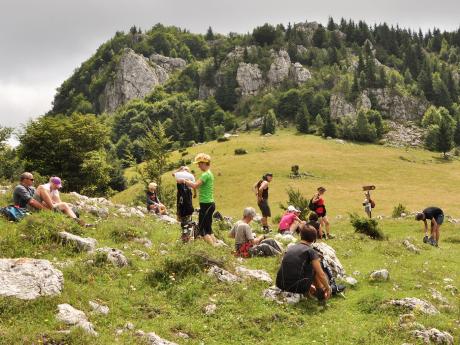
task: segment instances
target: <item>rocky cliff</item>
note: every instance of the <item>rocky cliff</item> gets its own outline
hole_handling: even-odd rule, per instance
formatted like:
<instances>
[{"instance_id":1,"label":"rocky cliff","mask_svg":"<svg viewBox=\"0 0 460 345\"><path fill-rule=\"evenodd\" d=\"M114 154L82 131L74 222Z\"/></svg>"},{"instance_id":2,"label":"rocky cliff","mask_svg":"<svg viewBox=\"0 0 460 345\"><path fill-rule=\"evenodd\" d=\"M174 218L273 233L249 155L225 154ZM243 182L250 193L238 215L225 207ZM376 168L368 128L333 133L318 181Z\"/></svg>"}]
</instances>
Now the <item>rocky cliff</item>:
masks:
<instances>
[{"instance_id":1,"label":"rocky cliff","mask_svg":"<svg viewBox=\"0 0 460 345\"><path fill-rule=\"evenodd\" d=\"M384 89L372 89L363 91L354 103L348 102L343 94L333 94L330 99L330 110L332 118L338 118L350 114L356 114L357 110L361 108L368 109L372 108L379 109L384 117L396 121L417 121L421 119L428 106L428 102L410 95L402 95L391 89L386 88ZM372 104L371 99L376 103Z\"/></svg>"},{"instance_id":2,"label":"rocky cliff","mask_svg":"<svg viewBox=\"0 0 460 345\"><path fill-rule=\"evenodd\" d=\"M132 49L125 49L123 52L115 72L115 77L106 84L104 91L99 100L102 111L109 112L113 112L120 106L132 99L141 98L145 97L155 86L163 84L174 71L184 68L186 64L185 60L177 58L171 58L156 54L154 54L148 59L141 55L137 54Z\"/></svg>"}]
</instances>

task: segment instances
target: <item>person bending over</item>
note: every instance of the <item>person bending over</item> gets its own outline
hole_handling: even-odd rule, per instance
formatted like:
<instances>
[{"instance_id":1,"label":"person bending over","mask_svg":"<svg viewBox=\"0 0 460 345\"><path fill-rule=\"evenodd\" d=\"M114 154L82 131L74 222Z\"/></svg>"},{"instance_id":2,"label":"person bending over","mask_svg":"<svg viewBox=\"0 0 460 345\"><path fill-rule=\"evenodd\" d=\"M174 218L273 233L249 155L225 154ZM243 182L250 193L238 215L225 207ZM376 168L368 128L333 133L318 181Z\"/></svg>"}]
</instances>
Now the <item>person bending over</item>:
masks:
<instances>
[{"instance_id":1,"label":"person bending over","mask_svg":"<svg viewBox=\"0 0 460 345\"><path fill-rule=\"evenodd\" d=\"M166 214L166 208L159 200L156 189L157 189L157 185L155 182L151 182L148 186L148 190L146 193L147 210L156 214Z\"/></svg>"},{"instance_id":2,"label":"person bending over","mask_svg":"<svg viewBox=\"0 0 460 345\"><path fill-rule=\"evenodd\" d=\"M289 247L282 260L281 265L278 271L276 279L276 286L282 290L294 293L305 294L315 295L320 301L329 299L332 291L328 281L328 279L321 266L320 258L318 254L311 245L316 241L317 234L316 229L306 224L301 226L300 231L301 242Z\"/></svg>"},{"instance_id":3,"label":"person bending over","mask_svg":"<svg viewBox=\"0 0 460 345\"><path fill-rule=\"evenodd\" d=\"M266 239L265 235L255 238L254 237L250 224L253 219L256 215L255 209L251 207L246 207L243 212L243 219L236 222L229 233L230 237L235 239L235 247L236 255L241 257L262 256L269 256L280 255L282 252L282 248L272 239Z\"/></svg>"},{"instance_id":4,"label":"person bending over","mask_svg":"<svg viewBox=\"0 0 460 345\"><path fill-rule=\"evenodd\" d=\"M301 213L302 212L294 207L295 206L289 205L286 212L282 217L279 224L279 232L283 235L288 234L292 235L297 232L298 227L299 227L302 222L300 218L299 217Z\"/></svg>"},{"instance_id":5,"label":"person bending over","mask_svg":"<svg viewBox=\"0 0 460 345\"><path fill-rule=\"evenodd\" d=\"M444 214L442 209L438 207L429 207L425 209L420 213L417 213L415 220L424 222L424 227L425 235L423 239L423 243L428 243L432 245L437 247L439 242L440 234L440 228L443 223L444 219ZM431 234L430 238L428 238L428 227L427 220L430 220L431 226L430 228Z\"/></svg>"},{"instance_id":6,"label":"person bending over","mask_svg":"<svg viewBox=\"0 0 460 345\"><path fill-rule=\"evenodd\" d=\"M184 183L179 183L179 181L189 180L194 183L195 181L195 176L192 174L187 166L183 166L178 169L171 175L176 179L177 187L177 218L181 225L185 225L189 222L194 211L193 202L193 198L196 197L196 190L189 187Z\"/></svg>"}]
</instances>

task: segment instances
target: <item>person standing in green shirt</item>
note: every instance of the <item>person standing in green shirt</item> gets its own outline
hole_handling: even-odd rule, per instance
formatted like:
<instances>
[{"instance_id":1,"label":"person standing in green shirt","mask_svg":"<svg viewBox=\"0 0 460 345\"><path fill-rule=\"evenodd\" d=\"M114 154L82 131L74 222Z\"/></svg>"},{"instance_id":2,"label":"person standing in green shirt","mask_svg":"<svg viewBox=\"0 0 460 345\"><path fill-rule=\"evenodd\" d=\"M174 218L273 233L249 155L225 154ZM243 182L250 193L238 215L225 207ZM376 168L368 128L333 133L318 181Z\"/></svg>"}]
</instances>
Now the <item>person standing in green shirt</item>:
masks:
<instances>
[{"instance_id":1,"label":"person standing in green shirt","mask_svg":"<svg viewBox=\"0 0 460 345\"><path fill-rule=\"evenodd\" d=\"M194 164L197 164L201 171L203 172L197 181L193 182L189 180L180 181L194 189L198 189L199 193L200 210L199 213L198 229L200 234L206 242L214 246L219 245L219 244L212 231L212 217L215 211L214 194L214 176L210 169L211 157L204 153L200 153L195 158Z\"/></svg>"}]
</instances>

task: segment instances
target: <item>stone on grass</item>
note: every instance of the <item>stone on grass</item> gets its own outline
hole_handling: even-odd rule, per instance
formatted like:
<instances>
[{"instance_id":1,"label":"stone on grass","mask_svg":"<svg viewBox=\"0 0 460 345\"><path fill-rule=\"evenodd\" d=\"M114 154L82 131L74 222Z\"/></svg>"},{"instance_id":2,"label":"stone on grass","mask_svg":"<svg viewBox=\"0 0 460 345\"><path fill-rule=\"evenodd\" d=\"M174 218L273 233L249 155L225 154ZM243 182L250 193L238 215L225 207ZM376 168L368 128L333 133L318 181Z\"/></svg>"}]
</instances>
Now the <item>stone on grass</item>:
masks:
<instances>
[{"instance_id":1,"label":"stone on grass","mask_svg":"<svg viewBox=\"0 0 460 345\"><path fill-rule=\"evenodd\" d=\"M417 329L421 330L425 329L425 327L419 323L416 322L416 319L414 314L411 313L407 314L400 315L399 320L399 327L406 330L413 329Z\"/></svg>"},{"instance_id":2,"label":"stone on grass","mask_svg":"<svg viewBox=\"0 0 460 345\"><path fill-rule=\"evenodd\" d=\"M406 308L413 311L419 311L424 314L431 315L435 315L440 313L435 306L428 302L417 298L407 297L402 299L396 300L391 300L387 303L394 306Z\"/></svg>"},{"instance_id":3,"label":"stone on grass","mask_svg":"<svg viewBox=\"0 0 460 345\"><path fill-rule=\"evenodd\" d=\"M93 326L88 320L84 312L75 308L68 304L58 304L58 313L56 317L58 320L63 322L69 325L79 327L88 333L92 335L97 336L98 335Z\"/></svg>"},{"instance_id":4,"label":"stone on grass","mask_svg":"<svg viewBox=\"0 0 460 345\"><path fill-rule=\"evenodd\" d=\"M143 237L145 238L136 238L135 237L134 242L139 243L143 245L147 248L151 248L152 246L153 245L151 240L147 238Z\"/></svg>"},{"instance_id":5,"label":"stone on grass","mask_svg":"<svg viewBox=\"0 0 460 345\"><path fill-rule=\"evenodd\" d=\"M106 253L107 255L107 260L117 267L123 267L128 266L128 261L126 257L124 255L122 251L114 248L105 247L103 248L99 248L95 251L101 253Z\"/></svg>"},{"instance_id":6,"label":"stone on grass","mask_svg":"<svg viewBox=\"0 0 460 345\"><path fill-rule=\"evenodd\" d=\"M133 253L133 255L140 257L143 260L148 260L150 257L151 256L147 253L140 250L134 250Z\"/></svg>"},{"instance_id":7,"label":"stone on grass","mask_svg":"<svg viewBox=\"0 0 460 345\"><path fill-rule=\"evenodd\" d=\"M300 302L300 301L303 297L303 295L295 293L284 291L275 286L272 286L262 292L262 296L266 299L269 300L274 301L280 304L296 304Z\"/></svg>"},{"instance_id":8,"label":"stone on grass","mask_svg":"<svg viewBox=\"0 0 460 345\"><path fill-rule=\"evenodd\" d=\"M374 281L387 281L389 278L389 273L387 269L381 269L379 270L373 271L370 275L370 279Z\"/></svg>"},{"instance_id":9,"label":"stone on grass","mask_svg":"<svg viewBox=\"0 0 460 345\"><path fill-rule=\"evenodd\" d=\"M435 328L430 328L432 329L422 330L415 330L411 332L412 335L417 338L422 339L426 344L435 343L433 344L453 345L454 343L454 339L452 335L447 332L444 332L439 330Z\"/></svg>"},{"instance_id":10,"label":"stone on grass","mask_svg":"<svg viewBox=\"0 0 460 345\"><path fill-rule=\"evenodd\" d=\"M444 290L449 291L450 291L453 296L457 294L458 292L458 290L456 286L452 285L449 284L444 287Z\"/></svg>"},{"instance_id":11,"label":"stone on grass","mask_svg":"<svg viewBox=\"0 0 460 345\"><path fill-rule=\"evenodd\" d=\"M223 269L216 266L212 266L208 271L208 275L216 277L218 280L222 282L233 283L241 281L241 279L235 275Z\"/></svg>"},{"instance_id":12,"label":"stone on grass","mask_svg":"<svg viewBox=\"0 0 460 345\"><path fill-rule=\"evenodd\" d=\"M134 324L131 322L126 322L124 326L124 329L130 330L134 330L135 328Z\"/></svg>"},{"instance_id":13,"label":"stone on grass","mask_svg":"<svg viewBox=\"0 0 460 345\"><path fill-rule=\"evenodd\" d=\"M442 295L439 291L433 288L431 288L429 289L434 300L435 300L444 304L449 304L449 300Z\"/></svg>"},{"instance_id":14,"label":"stone on grass","mask_svg":"<svg viewBox=\"0 0 460 345\"><path fill-rule=\"evenodd\" d=\"M352 286L354 286L358 284L358 283L357 279L354 278L350 276L347 276L342 280L346 283Z\"/></svg>"},{"instance_id":15,"label":"stone on grass","mask_svg":"<svg viewBox=\"0 0 460 345\"><path fill-rule=\"evenodd\" d=\"M205 306L204 311L205 315L209 316L214 314L217 308L216 304L209 304Z\"/></svg>"},{"instance_id":16,"label":"stone on grass","mask_svg":"<svg viewBox=\"0 0 460 345\"><path fill-rule=\"evenodd\" d=\"M249 269L245 267L241 266L237 266L239 267L236 267L236 273L242 277L245 278L251 278L272 284L273 282L272 278L270 276L267 271L261 270L257 270Z\"/></svg>"},{"instance_id":17,"label":"stone on grass","mask_svg":"<svg viewBox=\"0 0 460 345\"><path fill-rule=\"evenodd\" d=\"M66 243L71 243L75 244L77 248L81 251L93 252L96 248L97 244L97 240L93 238L84 238L64 231L63 232L59 232L59 237Z\"/></svg>"},{"instance_id":18,"label":"stone on grass","mask_svg":"<svg viewBox=\"0 0 460 345\"><path fill-rule=\"evenodd\" d=\"M96 313L104 315L108 315L109 311L109 308L106 306L105 306L93 301L89 301L89 304L93 311Z\"/></svg>"},{"instance_id":19,"label":"stone on grass","mask_svg":"<svg viewBox=\"0 0 460 345\"><path fill-rule=\"evenodd\" d=\"M171 342L160 337L155 333L153 332L149 332L151 333L147 333L143 336L147 341L149 345L177 345L176 343L172 342Z\"/></svg>"},{"instance_id":20,"label":"stone on grass","mask_svg":"<svg viewBox=\"0 0 460 345\"><path fill-rule=\"evenodd\" d=\"M407 239L406 238L403 242L403 244L406 248L407 250L415 253L418 254L420 253L420 249L418 248Z\"/></svg>"},{"instance_id":21,"label":"stone on grass","mask_svg":"<svg viewBox=\"0 0 460 345\"><path fill-rule=\"evenodd\" d=\"M58 270L47 260L22 258L20 259L0 259L0 296L9 297L13 297L26 300L31 300L43 296L50 296L59 295L63 288L64 280L62 272Z\"/></svg>"},{"instance_id":22,"label":"stone on grass","mask_svg":"<svg viewBox=\"0 0 460 345\"><path fill-rule=\"evenodd\" d=\"M343 277L345 275L345 271L341 263L336 254L335 250L329 245L323 242L313 243L312 246L315 250L319 252L326 262L330 267L335 278Z\"/></svg>"}]
</instances>

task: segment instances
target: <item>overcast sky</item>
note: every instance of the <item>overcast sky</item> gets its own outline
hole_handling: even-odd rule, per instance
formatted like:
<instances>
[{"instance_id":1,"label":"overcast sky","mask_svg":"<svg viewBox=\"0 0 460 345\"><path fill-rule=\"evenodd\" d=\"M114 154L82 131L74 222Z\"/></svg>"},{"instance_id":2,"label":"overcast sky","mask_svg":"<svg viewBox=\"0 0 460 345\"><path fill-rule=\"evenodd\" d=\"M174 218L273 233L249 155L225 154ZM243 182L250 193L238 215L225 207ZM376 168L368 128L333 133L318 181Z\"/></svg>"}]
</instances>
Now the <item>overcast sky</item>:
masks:
<instances>
[{"instance_id":1,"label":"overcast sky","mask_svg":"<svg viewBox=\"0 0 460 345\"><path fill-rule=\"evenodd\" d=\"M435 26L447 30L456 30L460 24L460 0L382 0L378 1L360 0L355 1L331 0L327 1L289 0L278 1L258 0L149 0L0 0L0 125L17 127L49 110L56 89L80 64L94 53L98 46L114 35L117 30L127 31L133 24L146 30L158 22L168 25L174 25L189 29L191 32L204 33L210 25L215 32L223 33L252 31L254 27L269 22L273 24L306 21L316 21L326 24L330 15L337 21L342 17L374 23L384 22L409 28L426 30Z\"/></svg>"}]
</instances>

